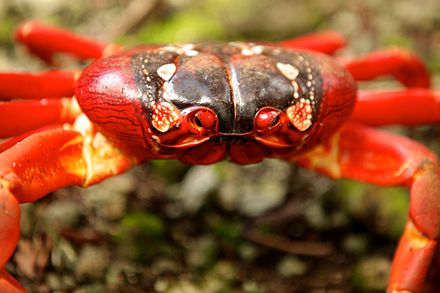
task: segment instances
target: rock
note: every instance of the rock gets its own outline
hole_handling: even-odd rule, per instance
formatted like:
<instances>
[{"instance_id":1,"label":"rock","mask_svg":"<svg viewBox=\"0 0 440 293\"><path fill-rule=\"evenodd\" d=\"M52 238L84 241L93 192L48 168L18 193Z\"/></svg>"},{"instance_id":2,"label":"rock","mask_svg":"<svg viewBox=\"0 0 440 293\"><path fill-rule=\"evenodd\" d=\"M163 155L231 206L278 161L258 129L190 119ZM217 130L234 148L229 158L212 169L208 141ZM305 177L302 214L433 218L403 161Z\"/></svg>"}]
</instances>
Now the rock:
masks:
<instances>
[{"instance_id":1,"label":"rock","mask_svg":"<svg viewBox=\"0 0 440 293\"><path fill-rule=\"evenodd\" d=\"M186 293L190 292L193 293L204 293L204 292L190 281L182 277L182 278L176 281L169 284L168 286L168 290L165 291L168 293Z\"/></svg>"},{"instance_id":2,"label":"rock","mask_svg":"<svg viewBox=\"0 0 440 293\"><path fill-rule=\"evenodd\" d=\"M170 198L175 201L172 212L174 217L179 216L182 214L191 214L197 212L205 201L206 197L218 187L219 183L219 175L216 171L214 166L194 166L188 170L188 171L184 177L182 183L178 184L178 186L174 185L167 189L167 193ZM175 205L180 206L177 211Z\"/></svg>"},{"instance_id":3,"label":"rock","mask_svg":"<svg viewBox=\"0 0 440 293\"><path fill-rule=\"evenodd\" d=\"M51 202L49 206L45 209L45 213L43 215L46 225L46 227L50 230L56 229L62 227L74 227L78 224L80 220L83 215L82 207L76 202L72 200L62 200L60 201L55 201Z\"/></svg>"},{"instance_id":4,"label":"rock","mask_svg":"<svg viewBox=\"0 0 440 293\"><path fill-rule=\"evenodd\" d=\"M87 245L81 249L79 254L79 258L75 268L75 276L80 280L90 279L94 280L98 280L104 277L106 271L110 263L110 253L106 248L102 247L98 247Z\"/></svg>"},{"instance_id":5,"label":"rock","mask_svg":"<svg viewBox=\"0 0 440 293\"><path fill-rule=\"evenodd\" d=\"M78 259L78 256L74 248L71 243L65 240L60 239L60 241L56 242L53 249L51 253L51 262L54 267L60 270L67 268L71 270L73 269Z\"/></svg>"},{"instance_id":6,"label":"rock","mask_svg":"<svg viewBox=\"0 0 440 293\"><path fill-rule=\"evenodd\" d=\"M203 282L201 285L202 292L232 292L238 278L238 271L234 264L230 262L226 261L218 261L213 267L204 277Z\"/></svg>"},{"instance_id":7,"label":"rock","mask_svg":"<svg viewBox=\"0 0 440 293\"><path fill-rule=\"evenodd\" d=\"M293 256L287 256L283 258L279 262L277 266L277 270L282 276L287 278L295 276L300 276L305 274L307 270L307 265L297 257Z\"/></svg>"},{"instance_id":8,"label":"rock","mask_svg":"<svg viewBox=\"0 0 440 293\"><path fill-rule=\"evenodd\" d=\"M246 293L262 293L267 291L262 287L263 286L255 281L249 280L248 280L244 282L243 281L242 288L243 292Z\"/></svg>"},{"instance_id":9,"label":"rock","mask_svg":"<svg viewBox=\"0 0 440 293\"><path fill-rule=\"evenodd\" d=\"M368 238L366 235L360 234L348 234L343 240L342 245L345 251L355 255L363 255L367 253L368 249Z\"/></svg>"},{"instance_id":10,"label":"rock","mask_svg":"<svg viewBox=\"0 0 440 293\"><path fill-rule=\"evenodd\" d=\"M107 293L109 292L107 288L104 285L100 284L92 284L88 285L82 286L81 287L73 291L73 293Z\"/></svg>"},{"instance_id":11,"label":"rock","mask_svg":"<svg viewBox=\"0 0 440 293\"><path fill-rule=\"evenodd\" d=\"M127 196L129 193L134 191L135 186L132 174L129 173L110 178L97 186L93 186L85 190L83 195L85 206L95 211L98 216L109 221L117 220L123 217L126 212Z\"/></svg>"},{"instance_id":12,"label":"rock","mask_svg":"<svg viewBox=\"0 0 440 293\"><path fill-rule=\"evenodd\" d=\"M356 267L354 272L353 279L355 287L363 292L370 291L379 291L384 292L387 286L388 278L391 266L390 260L384 257L380 256L374 256L363 259L359 262Z\"/></svg>"},{"instance_id":13,"label":"rock","mask_svg":"<svg viewBox=\"0 0 440 293\"><path fill-rule=\"evenodd\" d=\"M238 211L247 216L257 216L282 203L287 193L288 185L288 177L290 173L290 167L288 163L274 160L266 160L261 163L247 166L240 166L229 163L221 163L219 169L223 178L224 184L220 185L219 196L220 202L225 209L233 211Z\"/></svg>"},{"instance_id":14,"label":"rock","mask_svg":"<svg viewBox=\"0 0 440 293\"><path fill-rule=\"evenodd\" d=\"M202 268L207 266L213 262L218 250L217 243L213 237L207 235L193 240L189 245L188 250L186 254L186 260L189 266L197 268Z\"/></svg>"}]
</instances>

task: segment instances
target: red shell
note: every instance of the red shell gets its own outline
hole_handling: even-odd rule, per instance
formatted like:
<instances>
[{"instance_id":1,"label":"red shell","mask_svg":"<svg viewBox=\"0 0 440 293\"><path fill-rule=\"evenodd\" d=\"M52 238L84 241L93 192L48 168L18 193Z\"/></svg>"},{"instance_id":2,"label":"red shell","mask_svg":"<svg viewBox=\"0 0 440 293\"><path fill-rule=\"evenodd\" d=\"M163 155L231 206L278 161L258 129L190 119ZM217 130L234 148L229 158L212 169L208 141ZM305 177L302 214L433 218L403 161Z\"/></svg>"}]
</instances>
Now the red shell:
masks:
<instances>
[{"instance_id":1,"label":"red shell","mask_svg":"<svg viewBox=\"0 0 440 293\"><path fill-rule=\"evenodd\" d=\"M351 113L355 101L356 85L349 73L329 57L318 53L286 50L269 47L258 46L258 53L253 44L192 45L190 54L179 47L166 47L154 46L142 47L98 60L85 69L78 82L75 94L84 113L99 127L101 131L121 148L135 153L143 159L177 158L189 163L200 164L212 163L227 157L238 163L255 163L266 157L280 157L291 156L325 140L338 129ZM273 109L263 115L262 109ZM276 119L276 126L269 125Z\"/></svg>"}]
</instances>

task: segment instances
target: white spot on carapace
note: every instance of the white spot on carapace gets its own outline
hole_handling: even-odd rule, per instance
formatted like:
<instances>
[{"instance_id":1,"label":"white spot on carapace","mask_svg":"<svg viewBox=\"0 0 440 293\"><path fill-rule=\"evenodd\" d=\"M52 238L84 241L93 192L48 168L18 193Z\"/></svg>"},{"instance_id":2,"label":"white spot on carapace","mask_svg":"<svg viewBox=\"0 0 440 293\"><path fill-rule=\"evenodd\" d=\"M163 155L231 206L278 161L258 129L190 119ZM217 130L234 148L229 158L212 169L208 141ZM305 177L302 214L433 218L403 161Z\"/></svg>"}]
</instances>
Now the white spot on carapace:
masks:
<instances>
[{"instance_id":1,"label":"white spot on carapace","mask_svg":"<svg viewBox=\"0 0 440 293\"><path fill-rule=\"evenodd\" d=\"M177 68L175 64L173 63L168 63L170 64L165 64L161 66L157 69L157 73L162 79L166 81L170 80L176 71Z\"/></svg>"},{"instance_id":2,"label":"white spot on carapace","mask_svg":"<svg viewBox=\"0 0 440 293\"><path fill-rule=\"evenodd\" d=\"M299 71L297 68L290 64L282 63L278 62L276 65L279 70L284 76L290 80L295 80L299 73Z\"/></svg>"},{"instance_id":3,"label":"white spot on carapace","mask_svg":"<svg viewBox=\"0 0 440 293\"><path fill-rule=\"evenodd\" d=\"M256 54L260 54L263 53L264 47L262 46L255 46L250 49Z\"/></svg>"},{"instance_id":4,"label":"white spot on carapace","mask_svg":"<svg viewBox=\"0 0 440 293\"><path fill-rule=\"evenodd\" d=\"M176 53L179 49L175 46L164 46L160 48L159 51L160 52L172 52Z\"/></svg>"},{"instance_id":5,"label":"white spot on carapace","mask_svg":"<svg viewBox=\"0 0 440 293\"><path fill-rule=\"evenodd\" d=\"M199 52L195 50L186 50L188 51L184 51L184 54L187 56L191 57L195 56L199 54Z\"/></svg>"},{"instance_id":6,"label":"white spot on carapace","mask_svg":"<svg viewBox=\"0 0 440 293\"><path fill-rule=\"evenodd\" d=\"M254 55L254 53L251 49L247 48L245 48L241 50L241 54L246 56L250 56Z\"/></svg>"},{"instance_id":7,"label":"white spot on carapace","mask_svg":"<svg viewBox=\"0 0 440 293\"><path fill-rule=\"evenodd\" d=\"M194 48L194 44L190 43L186 44L185 43L182 47L183 50L185 51L189 50L193 50Z\"/></svg>"}]
</instances>

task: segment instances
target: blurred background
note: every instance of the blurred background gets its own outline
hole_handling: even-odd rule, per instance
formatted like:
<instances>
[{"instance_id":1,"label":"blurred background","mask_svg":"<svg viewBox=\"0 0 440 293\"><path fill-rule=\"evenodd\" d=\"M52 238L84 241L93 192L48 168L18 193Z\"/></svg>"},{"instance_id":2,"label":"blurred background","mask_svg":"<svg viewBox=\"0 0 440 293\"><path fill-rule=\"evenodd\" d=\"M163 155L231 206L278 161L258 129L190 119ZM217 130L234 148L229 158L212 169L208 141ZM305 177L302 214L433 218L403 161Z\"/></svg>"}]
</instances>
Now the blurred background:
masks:
<instances>
[{"instance_id":1,"label":"blurred background","mask_svg":"<svg viewBox=\"0 0 440 293\"><path fill-rule=\"evenodd\" d=\"M260 164L242 167L225 162L210 166L187 166L174 161L155 161L89 189L67 188L53 193L37 203L22 205L22 237L14 257L6 268L33 292L251 292L384 292L392 255L405 221L408 203L408 191L400 188L382 188L345 180L334 182L310 172L282 162L267 160ZM72 1L40 0L0 0L0 71L34 71L47 69L46 65L28 55L23 48L14 44L11 37L16 26L24 20L35 19L108 42L115 42L129 46L141 43L190 42L216 40L254 40L275 41L321 30L336 30L347 38L349 45L337 54L352 57L385 47L400 46L416 51L426 62L436 80L440 70L440 0L417 1L413 0L365 1L317 0L300 1L278 0L104 0ZM392 131L413 137L438 152L438 131L434 125L414 128L387 127ZM77 68L85 65L64 57L60 63L63 68ZM383 80L365 86L381 88L394 87L395 83Z\"/></svg>"}]
</instances>

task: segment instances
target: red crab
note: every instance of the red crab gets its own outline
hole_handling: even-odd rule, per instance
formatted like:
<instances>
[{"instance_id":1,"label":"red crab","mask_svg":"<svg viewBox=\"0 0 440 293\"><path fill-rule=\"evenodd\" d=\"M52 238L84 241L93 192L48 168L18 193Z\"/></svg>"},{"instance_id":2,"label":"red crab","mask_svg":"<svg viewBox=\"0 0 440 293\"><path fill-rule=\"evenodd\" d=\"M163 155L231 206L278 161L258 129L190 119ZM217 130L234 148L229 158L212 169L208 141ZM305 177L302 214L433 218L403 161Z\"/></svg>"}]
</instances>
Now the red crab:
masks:
<instances>
[{"instance_id":1,"label":"red crab","mask_svg":"<svg viewBox=\"0 0 440 293\"><path fill-rule=\"evenodd\" d=\"M262 44L236 42L176 45L144 45L125 51L116 46L107 46L92 40L34 22L27 22L18 29L16 38L33 53L50 64L55 53L68 53L80 59L96 59L80 73L64 71L51 71L33 74L1 72L0 80L0 137L7 138L0 145L0 292L22 292L26 291L4 268L15 248L19 237L19 203L32 202L59 188L71 185L88 186L120 173L137 164L154 159L177 159L190 164L210 164L225 159L241 164L257 163L265 158L276 158L293 162L335 179L348 178L384 185L401 185L411 188L409 219L395 255L389 283L389 292L433 292L439 290L440 266L440 176L438 159L430 150L413 140L376 129L368 125L402 124L407 125L437 122L440 118L440 95L430 89L430 76L421 60L412 53L399 49L382 50L351 61L339 61L328 56L345 42L336 32L320 33L278 43ZM356 81L373 79L387 74L400 81L405 88L392 91L358 91Z\"/></svg>"}]
</instances>

